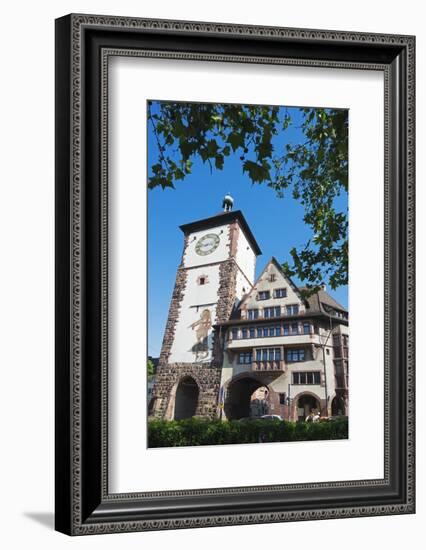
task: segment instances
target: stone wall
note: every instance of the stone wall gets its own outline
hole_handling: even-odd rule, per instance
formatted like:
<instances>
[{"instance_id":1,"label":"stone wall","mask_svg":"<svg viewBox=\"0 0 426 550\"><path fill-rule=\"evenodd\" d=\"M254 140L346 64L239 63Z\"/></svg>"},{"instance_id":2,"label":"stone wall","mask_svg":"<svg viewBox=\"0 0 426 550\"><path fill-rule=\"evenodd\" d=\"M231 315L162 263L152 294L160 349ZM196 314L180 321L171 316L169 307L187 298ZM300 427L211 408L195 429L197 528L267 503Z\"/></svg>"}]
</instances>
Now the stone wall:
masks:
<instances>
[{"instance_id":1,"label":"stone wall","mask_svg":"<svg viewBox=\"0 0 426 550\"><path fill-rule=\"evenodd\" d=\"M163 339L162 347L159 361L160 365L166 365L168 361L175 335L176 326L178 321L181 305L183 298L187 280L187 270L181 267L180 267L177 272L174 290L172 296L167 322Z\"/></svg>"},{"instance_id":2,"label":"stone wall","mask_svg":"<svg viewBox=\"0 0 426 550\"><path fill-rule=\"evenodd\" d=\"M152 396L155 400L152 416L169 420L173 420L176 393L179 383L186 377L190 377L196 382L199 391L196 415L206 418L215 418L217 414L218 399L220 386L221 369L216 367L211 363L174 363L170 364L163 364L159 366L156 376L156 381Z\"/></svg>"}]
</instances>

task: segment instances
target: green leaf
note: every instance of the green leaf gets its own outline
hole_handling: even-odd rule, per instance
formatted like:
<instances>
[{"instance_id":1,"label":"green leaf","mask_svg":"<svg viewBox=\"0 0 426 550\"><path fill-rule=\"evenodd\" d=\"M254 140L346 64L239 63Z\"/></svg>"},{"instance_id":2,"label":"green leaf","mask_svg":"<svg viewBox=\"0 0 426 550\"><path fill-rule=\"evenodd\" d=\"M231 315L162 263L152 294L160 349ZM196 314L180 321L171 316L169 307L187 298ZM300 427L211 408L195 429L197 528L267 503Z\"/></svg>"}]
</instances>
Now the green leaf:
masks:
<instances>
[{"instance_id":1,"label":"green leaf","mask_svg":"<svg viewBox=\"0 0 426 550\"><path fill-rule=\"evenodd\" d=\"M231 146L233 151L235 152L238 148L238 147L242 147L244 143L244 138L242 134L240 133L233 133L228 136L228 142Z\"/></svg>"},{"instance_id":2,"label":"green leaf","mask_svg":"<svg viewBox=\"0 0 426 550\"><path fill-rule=\"evenodd\" d=\"M224 159L223 155L217 155L215 158L215 167L218 169L222 170L223 168L224 163Z\"/></svg>"}]
</instances>

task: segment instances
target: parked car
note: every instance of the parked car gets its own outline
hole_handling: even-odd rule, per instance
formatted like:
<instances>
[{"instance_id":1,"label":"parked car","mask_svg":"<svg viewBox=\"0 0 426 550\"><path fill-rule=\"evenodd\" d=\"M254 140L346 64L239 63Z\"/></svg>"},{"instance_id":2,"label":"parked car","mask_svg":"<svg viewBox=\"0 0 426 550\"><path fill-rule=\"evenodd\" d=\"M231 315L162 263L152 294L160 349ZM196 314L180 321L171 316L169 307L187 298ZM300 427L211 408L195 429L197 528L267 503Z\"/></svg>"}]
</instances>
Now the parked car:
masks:
<instances>
[{"instance_id":1,"label":"parked car","mask_svg":"<svg viewBox=\"0 0 426 550\"><path fill-rule=\"evenodd\" d=\"M276 420L283 421L283 418L279 415L264 415L259 418L266 420Z\"/></svg>"}]
</instances>

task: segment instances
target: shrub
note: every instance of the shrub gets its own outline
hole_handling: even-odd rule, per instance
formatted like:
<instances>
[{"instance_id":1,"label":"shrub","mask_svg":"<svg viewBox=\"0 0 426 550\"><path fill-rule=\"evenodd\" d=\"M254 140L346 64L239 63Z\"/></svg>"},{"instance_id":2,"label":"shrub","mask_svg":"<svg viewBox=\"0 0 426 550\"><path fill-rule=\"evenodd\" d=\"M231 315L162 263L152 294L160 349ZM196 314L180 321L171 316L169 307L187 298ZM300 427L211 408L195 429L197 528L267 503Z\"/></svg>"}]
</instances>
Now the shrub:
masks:
<instances>
[{"instance_id":1,"label":"shrub","mask_svg":"<svg viewBox=\"0 0 426 550\"><path fill-rule=\"evenodd\" d=\"M189 419L176 421L154 420L148 422L148 447L168 447L233 444L268 442L282 442L344 439L348 439L348 418L343 418L325 422L302 422L298 423L278 420L256 420L244 422L236 421L224 421L217 419L211 420L193 417Z\"/></svg>"}]
</instances>

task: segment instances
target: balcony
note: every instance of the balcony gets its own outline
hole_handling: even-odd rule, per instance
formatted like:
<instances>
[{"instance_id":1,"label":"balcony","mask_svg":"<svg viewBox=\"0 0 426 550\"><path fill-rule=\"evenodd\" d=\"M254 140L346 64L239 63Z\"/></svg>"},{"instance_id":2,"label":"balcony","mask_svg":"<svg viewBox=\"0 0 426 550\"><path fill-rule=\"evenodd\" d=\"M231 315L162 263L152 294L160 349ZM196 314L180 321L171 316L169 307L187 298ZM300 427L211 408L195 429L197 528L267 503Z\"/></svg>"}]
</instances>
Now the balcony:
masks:
<instances>
[{"instance_id":1,"label":"balcony","mask_svg":"<svg viewBox=\"0 0 426 550\"><path fill-rule=\"evenodd\" d=\"M253 361L251 365L253 371L280 371L284 372L286 369L284 360L276 360L278 361L272 360L267 360L265 361Z\"/></svg>"},{"instance_id":2,"label":"balcony","mask_svg":"<svg viewBox=\"0 0 426 550\"><path fill-rule=\"evenodd\" d=\"M226 349L238 351L240 349L253 348L263 346L286 345L291 346L289 345L318 344L322 344L325 339L316 334L292 334L288 335L271 336L259 337L252 337L231 339L226 342Z\"/></svg>"}]
</instances>

